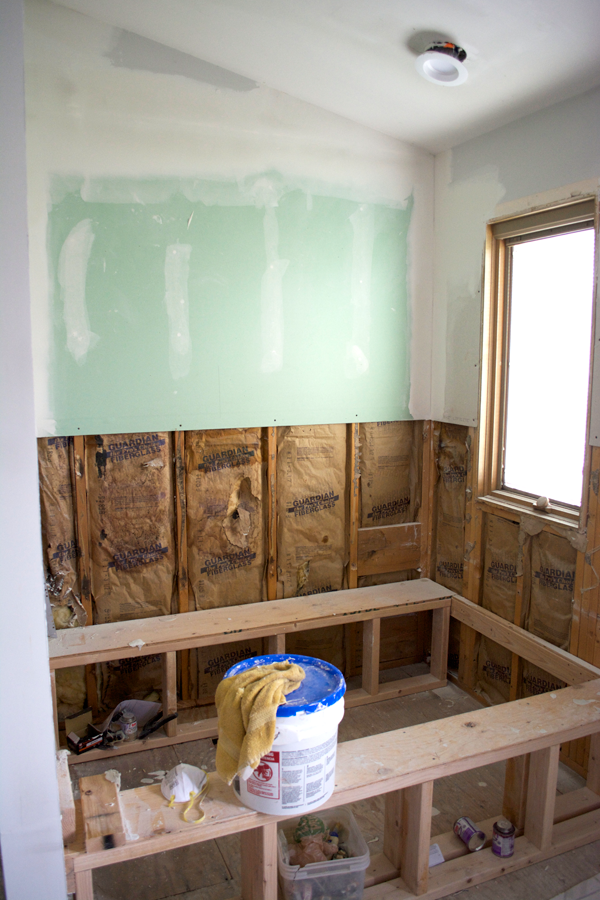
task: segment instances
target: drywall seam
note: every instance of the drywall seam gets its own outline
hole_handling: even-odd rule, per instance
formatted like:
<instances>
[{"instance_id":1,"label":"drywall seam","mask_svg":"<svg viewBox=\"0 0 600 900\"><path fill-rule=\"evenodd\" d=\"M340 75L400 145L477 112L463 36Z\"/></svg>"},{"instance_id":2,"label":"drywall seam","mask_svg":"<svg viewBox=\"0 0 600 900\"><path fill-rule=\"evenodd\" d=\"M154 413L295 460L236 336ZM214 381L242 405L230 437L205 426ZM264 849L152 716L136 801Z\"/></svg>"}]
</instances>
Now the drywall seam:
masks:
<instances>
[{"instance_id":1,"label":"drywall seam","mask_svg":"<svg viewBox=\"0 0 600 900\"><path fill-rule=\"evenodd\" d=\"M262 348L261 371L267 375L283 369L284 336L283 287L282 283L289 261L278 257L279 231L275 207L276 201L272 199L266 201L263 222L265 243L266 267L261 282L261 334Z\"/></svg>"}]
</instances>

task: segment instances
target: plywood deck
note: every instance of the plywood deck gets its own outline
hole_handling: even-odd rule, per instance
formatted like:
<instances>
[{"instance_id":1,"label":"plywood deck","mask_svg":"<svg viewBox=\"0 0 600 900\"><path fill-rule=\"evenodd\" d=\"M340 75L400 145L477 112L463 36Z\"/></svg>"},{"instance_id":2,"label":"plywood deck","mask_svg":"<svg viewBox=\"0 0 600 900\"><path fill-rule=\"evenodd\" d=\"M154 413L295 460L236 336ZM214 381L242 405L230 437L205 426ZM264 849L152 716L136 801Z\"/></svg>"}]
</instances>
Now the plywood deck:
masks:
<instances>
[{"instance_id":1,"label":"plywood deck","mask_svg":"<svg viewBox=\"0 0 600 900\"><path fill-rule=\"evenodd\" d=\"M239 836L232 836L102 868L93 873L96 900L119 900L136 896L150 900L228 900L240 894ZM348 710L340 728L340 742L380 733L479 709L478 703L453 685L430 692ZM433 803L432 834L448 833L456 816L465 813L480 822L497 813L502 803L504 762L494 762L477 770L462 772L436 782ZM510 884L505 880L495 887L493 882L462 894L465 899L472 893L482 900L509 896L515 900L548 900L565 888L597 873L600 845L590 845L508 876ZM144 786L141 778L151 778L150 773L167 769L181 760L214 769L214 747L210 739L117 758L111 764L122 773L122 789ZM384 800L378 797L351 804L369 846L374 865L382 849ZM105 759L89 763L82 762L72 767L73 779L103 771L108 767ZM560 770L559 793L581 789L584 781L566 770ZM563 858L568 880L554 878L551 889L547 872L560 872Z\"/></svg>"}]
</instances>

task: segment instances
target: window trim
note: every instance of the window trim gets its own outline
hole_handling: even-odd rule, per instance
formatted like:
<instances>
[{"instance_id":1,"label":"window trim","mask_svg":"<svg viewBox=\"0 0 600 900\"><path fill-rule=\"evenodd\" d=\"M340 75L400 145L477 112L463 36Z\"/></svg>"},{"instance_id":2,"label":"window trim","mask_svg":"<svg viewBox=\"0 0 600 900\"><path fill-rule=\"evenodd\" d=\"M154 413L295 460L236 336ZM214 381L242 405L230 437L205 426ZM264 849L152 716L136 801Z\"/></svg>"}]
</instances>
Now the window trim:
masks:
<instances>
[{"instance_id":1,"label":"window trim","mask_svg":"<svg viewBox=\"0 0 600 900\"><path fill-rule=\"evenodd\" d=\"M530 241L535 234L544 237L592 226L598 241L598 208L596 196L589 195L538 210L493 220L487 225L484 264L484 304L482 326L482 374L480 392L480 435L479 504L491 511L502 509L518 518L524 514L535 516L551 526L556 525L582 529L587 521L587 485L589 478L591 455L589 436L595 313L595 297L592 318L587 420L581 507L575 507L554 503L548 512L537 510L530 495L502 488L502 472L507 386L506 377L509 340L509 293L510 289L509 248L521 239Z\"/></svg>"}]
</instances>

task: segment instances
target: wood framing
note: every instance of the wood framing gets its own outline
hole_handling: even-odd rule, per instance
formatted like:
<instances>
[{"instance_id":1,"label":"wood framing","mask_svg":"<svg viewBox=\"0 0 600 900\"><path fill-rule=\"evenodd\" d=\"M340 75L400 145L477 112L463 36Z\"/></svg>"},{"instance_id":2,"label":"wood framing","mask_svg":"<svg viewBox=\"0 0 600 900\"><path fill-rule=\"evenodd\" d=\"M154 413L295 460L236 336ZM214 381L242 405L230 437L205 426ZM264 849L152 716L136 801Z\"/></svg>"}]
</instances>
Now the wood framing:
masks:
<instances>
[{"instance_id":1,"label":"wood framing","mask_svg":"<svg viewBox=\"0 0 600 900\"><path fill-rule=\"evenodd\" d=\"M185 457L185 432L177 430L174 434L175 497L177 552L178 563L177 570L178 610L180 613L189 611L189 592L188 569L187 540L187 507ZM183 650L181 656L180 680L182 700L189 700L189 651Z\"/></svg>"},{"instance_id":2,"label":"wood framing","mask_svg":"<svg viewBox=\"0 0 600 900\"><path fill-rule=\"evenodd\" d=\"M62 630L50 643L52 676L57 668L162 653L163 709L166 715L176 711L176 653L195 648L236 641L241 638L266 638L268 653L285 652L285 634L351 622L365 622L363 657L363 687L346 693L346 706L354 706L441 687L446 683L445 661L447 657L448 627L452 595L445 587L425 579L333 592L324 606L319 596L292 598L265 603L196 611L189 613L99 625L90 630ZM430 673L405 678L379 685L380 619L428 611L436 617ZM166 724L166 736L159 734L149 736L146 746L153 747L217 736L217 721L215 717L180 726L174 721ZM138 742L122 743L109 751L98 749L85 754L88 760L134 752L141 748Z\"/></svg>"},{"instance_id":3,"label":"wood framing","mask_svg":"<svg viewBox=\"0 0 600 900\"><path fill-rule=\"evenodd\" d=\"M384 849L395 847L395 860L387 860L388 882L374 885L368 872L367 900L384 897L408 900L415 897L438 898L580 845L600 838L600 796L588 789L553 809L559 746L562 741L600 732L600 709L594 702L600 689L600 679L556 691L556 697L547 694L339 744L335 791L323 809L383 794L390 796L386 809ZM84 811L82 829L66 850L66 869L74 872L79 899L91 900L91 877L83 879L83 873L102 866L204 841L237 832L242 833L242 883L242 900L277 897L275 859L278 817L247 810L237 800L232 790L214 774L210 774L210 791L204 803L206 818L199 826L182 822L179 809L168 809L157 784L122 792L119 799L123 820L138 839L118 845L102 837L115 823L103 827L101 836L104 849L85 848L89 822L97 819L97 807ZM508 860L495 858L488 849L470 856L456 838L452 844L450 835L436 836L435 841L445 850L445 863L427 873L432 788L434 780L521 754L526 750L532 753L536 789L529 792L524 836L517 837L515 855ZM465 743L464 728L469 727L469 741ZM378 862L379 879L386 868ZM400 864L400 877L394 864Z\"/></svg>"},{"instance_id":4,"label":"wood framing","mask_svg":"<svg viewBox=\"0 0 600 900\"><path fill-rule=\"evenodd\" d=\"M464 598L454 595L452 603L452 616L477 631L557 677L568 684L578 684L600 676L600 669L547 642L490 612L477 606Z\"/></svg>"},{"instance_id":5,"label":"wood framing","mask_svg":"<svg viewBox=\"0 0 600 900\"><path fill-rule=\"evenodd\" d=\"M354 423L349 426L350 432L350 479L349 546L348 584L351 589L358 586L358 578L360 574L368 574L359 570L359 555L360 551L359 544L360 522L360 450L359 423Z\"/></svg>"},{"instance_id":6,"label":"wood framing","mask_svg":"<svg viewBox=\"0 0 600 900\"><path fill-rule=\"evenodd\" d=\"M369 528L359 528L358 533L358 576L408 570L419 568L421 560L421 523L413 523L393 525Z\"/></svg>"},{"instance_id":7,"label":"wood framing","mask_svg":"<svg viewBox=\"0 0 600 900\"><path fill-rule=\"evenodd\" d=\"M328 604L324 606L320 595L196 611L190 613L96 625L92 632L82 629L64 629L49 641L50 665L53 669L94 662L128 658L240 640L240 634L245 639L264 637L274 633L281 634L376 618L401 615L450 605L453 592L427 579L418 580L333 592L328 595Z\"/></svg>"},{"instance_id":8,"label":"wood framing","mask_svg":"<svg viewBox=\"0 0 600 900\"><path fill-rule=\"evenodd\" d=\"M78 570L81 598L81 602L86 614L86 626L93 626L93 608L91 590L91 571L90 538L87 480L85 444L85 436L78 435L73 438L73 465L75 480L75 493L74 498L78 556ZM86 690L88 703L92 710L94 715L98 715L98 707L97 684L95 667L88 665L85 670Z\"/></svg>"},{"instance_id":9,"label":"wood framing","mask_svg":"<svg viewBox=\"0 0 600 900\"><path fill-rule=\"evenodd\" d=\"M435 457L436 436L434 422L429 419L423 423L422 454L422 483L421 504L419 512L419 522L421 526L421 550L420 567L422 577L434 578L433 561L434 526L435 516L435 489L437 477L437 471Z\"/></svg>"},{"instance_id":10,"label":"wood framing","mask_svg":"<svg viewBox=\"0 0 600 900\"><path fill-rule=\"evenodd\" d=\"M276 481L277 459L277 428L272 426L267 429L267 496L268 518L267 533L268 551L267 574L267 596L269 601L275 600L277 596L277 488Z\"/></svg>"}]
</instances>

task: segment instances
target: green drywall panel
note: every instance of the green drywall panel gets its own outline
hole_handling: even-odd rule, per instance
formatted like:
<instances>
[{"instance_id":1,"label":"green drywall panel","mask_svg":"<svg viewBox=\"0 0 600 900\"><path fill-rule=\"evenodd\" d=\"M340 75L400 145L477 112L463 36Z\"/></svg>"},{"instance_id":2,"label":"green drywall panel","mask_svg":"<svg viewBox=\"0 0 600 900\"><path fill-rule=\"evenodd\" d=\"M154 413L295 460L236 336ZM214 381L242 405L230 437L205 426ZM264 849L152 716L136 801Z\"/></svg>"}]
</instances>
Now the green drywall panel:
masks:
<instances>
[{"instance_id":1,"label":"green drywall panel","mask_svg":"<svg viewBox=\"0 0 600 900\"><path fill-rule=\"evenodd\" d=\"M407 239L412 203L401 209L313 194L286 184L272 172L245 183L173 180L108 180L92 182L54 178L49 215L48 250L50 267L51 345L48 378L49 403L56 423L56 434L101 433L407 419L408 413L410 324L407 288Z\"/></svg>"}]
</instances>

